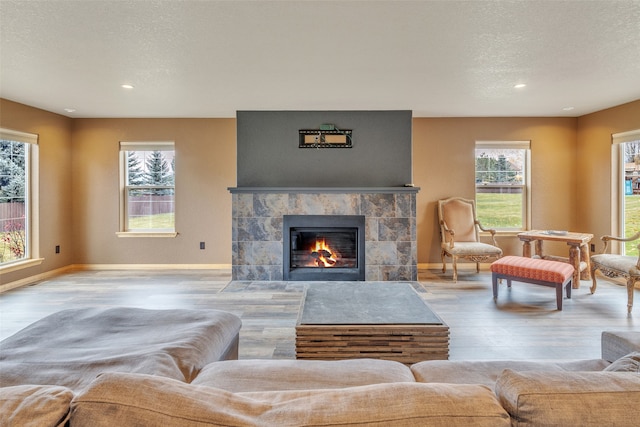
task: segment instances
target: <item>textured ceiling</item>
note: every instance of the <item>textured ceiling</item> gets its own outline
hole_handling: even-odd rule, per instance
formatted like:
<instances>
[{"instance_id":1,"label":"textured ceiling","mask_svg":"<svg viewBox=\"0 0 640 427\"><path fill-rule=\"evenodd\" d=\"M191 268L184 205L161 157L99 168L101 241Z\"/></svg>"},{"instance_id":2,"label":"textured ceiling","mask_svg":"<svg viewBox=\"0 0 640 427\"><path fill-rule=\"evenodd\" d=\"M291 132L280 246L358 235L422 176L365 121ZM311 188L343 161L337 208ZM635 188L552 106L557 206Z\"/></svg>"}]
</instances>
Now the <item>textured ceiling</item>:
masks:
<instances>
[{"instance_id":1,"label":"textured ceiling","mask_svg":"<svg viewBox=\"0 0 640 427\"><path fill-rule=\"evenodd\" d=\"M487 116L578 116L640 98L640 0L604 1L238 1L0 1L0 97L74 117L234 117L237 110L413 110L414 116L439 117ZM134 90L121 89L123 83L133 84ZM526 83L526 88L514 89L515 83Z\"/></svg>"}]
</instances>

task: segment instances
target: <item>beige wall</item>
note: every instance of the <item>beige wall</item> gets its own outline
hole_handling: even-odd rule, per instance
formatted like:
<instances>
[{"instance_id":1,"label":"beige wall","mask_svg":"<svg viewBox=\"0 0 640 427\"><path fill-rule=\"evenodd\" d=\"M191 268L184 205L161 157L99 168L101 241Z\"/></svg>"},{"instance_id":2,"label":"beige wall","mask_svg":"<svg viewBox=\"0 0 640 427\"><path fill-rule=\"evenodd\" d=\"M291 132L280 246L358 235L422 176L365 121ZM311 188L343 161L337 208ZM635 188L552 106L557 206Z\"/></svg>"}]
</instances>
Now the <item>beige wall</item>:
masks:
<instances>
[{"instance_id":1,"label":"beige wall","mask_svg":"<svg viewBox=\"0 0 640 427\"><path fill-rule=\"evenodd\" d=\"M73 262L73 256L71 206L72 202L71 187L71 142L72 120L66 117L6 100L0 98L0 127L39 135L38 141L39 163L39 221L40 257L45 259L40 265L0 275L0 284L6 284L20 279L67 266ZM55 254L55 245L60 245L61 250L60 254Z\"/></svg>"},{"instance_id":2,"label":"beige wall","mask_svg":"<svg viewBox=\"0 0 640 427\"><path fill-rule=\"evenodd\" d=\"M612 203L611 153L612 135L618 133L640 129L640 100L580 117L578 121L578 145L576 155L579 178L577 189L579 195L576 206L577 210L582 213L576 220L576 227L590 231L596 235L596 250L602 249L601 236L608 234L616 234L617 230L613 230L611 213Z\"/></svg>"},{"instance_id":3,"label":"beige wall","mask_svg":"<svg viewBox=\"0 0 640 427\"><path fill-rule=\"evenodd\" d=\"M226 189L236 185L236 163L235 150L236 132L234 119L79 119L74 121L72 165L73 217L74 264L231 264L231 195ZM176 159L176 231L180 234L175 238L118 238L119 224L119 141L175 141ZM200 241L206 242L206 250L199 250Z\"/></svg>"},{"instance_id":4,"label":"beige wall","mask_svg":"<svg viewBox=\"0 0 640 427\"><path fill-rule=\"evenodd\" d=\"M0 99L0 126L40 135L40 237L41 255L46 259L41 266L3 275L1 282L6 283L73 264L231 264L231 197L226 188L236 186L236 119L73 119ZM577 118L414 118L413 123L413 155L414 185L421 187L418 197L418 263L440 263L435 201L454 195L474 198L474 141L479 140L532 140L532 227L543 229L568 229L589 232L599 236L610 232L610 152L611 134L640 128L640 100L635 102ZM123 140L135 141L156 140L174 140L176 144L176 225L179 236L174 239L154 238L118 238L118 143ZM506 253L519 254L522 248L514 235L498 239ZM562 255L567 249L553 246L550 250ZM199 241L206 241L207 250L199 250ZM58 243L63 250L57 256L53 250Z\"/></svg>"},{"instance_id":5,"label":"beige wall","mask_svg":"<svg viewBox=\"0 0 640 427\"><path fill-rule=\"evenodd\" d=\"M414 118L413 123L413 153L414 185L421 187L418 197L417 210L418 232L418 260L420 264L440 262L440 239L437 224L436 204L438 199L457 196L473 199L475 195L475 140L531 140L532 227L540 229L573 229L575 221L575 169L576 129L577 119L573 118ZM521 245L514 234L497 239L506 254L521 254ZM549 247L549 252L567 256L565 248Z\"/></svg>"}]
</instances>

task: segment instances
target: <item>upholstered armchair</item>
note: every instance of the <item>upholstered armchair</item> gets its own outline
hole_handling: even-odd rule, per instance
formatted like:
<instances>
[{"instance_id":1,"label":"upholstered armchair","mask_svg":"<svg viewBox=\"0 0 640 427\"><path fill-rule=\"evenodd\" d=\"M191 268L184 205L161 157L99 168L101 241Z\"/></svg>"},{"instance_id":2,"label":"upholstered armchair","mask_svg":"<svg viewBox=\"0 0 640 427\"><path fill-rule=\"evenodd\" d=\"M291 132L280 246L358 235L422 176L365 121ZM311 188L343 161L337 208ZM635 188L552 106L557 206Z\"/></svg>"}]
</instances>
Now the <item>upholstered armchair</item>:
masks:
<instances>
[{"instance_id":1,"label":"upholstered armchair","mask_svg":"<svg viewBox=\"0 0 640 427\"><path fill-rule=\"evenodd\" d=\"M611 236L603 236L601 239L604 243L603 253L591 256L591 273L592 281L591 294L595 293L597 284L596 281L595 272L598 270L607 277L613 278L618 277L622 277L626 279L626 283L628 299L627 307L629 316L631 313L633 304L634 288L635 283L640 281L640 254L637 256L629 256L606 253L609 241L630 242L639 240L638 249L640 253L640 232L628 238L624 238Z\"/></svg>"},{"instance_id":2,"label":"upholstered armchair","mask_svg":"<svg viewBox=\"0 0 640 427\"><path fill-rule=\"evenodd\" d=\"M438 211L441 239L441 255L443 266L442 271L446 273L446 257L452 257L453 275L453 280L457 282L457 260L466 259L476 263L476 271L479 272L479 263L500 258L503 252L498 246L495 239L496 230L484 228L477 219L476 214L475 201L457 197L453 197L438 201ZM492 244L480 242L480 231L490 232Z\"/></svg>"}]
</instances>

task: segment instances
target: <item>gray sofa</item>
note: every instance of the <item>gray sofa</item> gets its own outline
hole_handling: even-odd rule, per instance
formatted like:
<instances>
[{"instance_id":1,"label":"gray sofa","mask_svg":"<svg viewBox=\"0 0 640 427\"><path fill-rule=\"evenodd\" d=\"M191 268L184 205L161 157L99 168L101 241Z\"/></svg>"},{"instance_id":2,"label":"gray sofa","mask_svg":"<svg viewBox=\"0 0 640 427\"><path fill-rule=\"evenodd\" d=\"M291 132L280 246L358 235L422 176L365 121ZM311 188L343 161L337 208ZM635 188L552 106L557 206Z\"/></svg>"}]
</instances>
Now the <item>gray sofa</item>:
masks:
<instances>
[{"instance_id":1,"label":"gray sofa","mask_svg":"<svg viewBox=\"0 0 640 427\"><path fill-rule=\"evenodd\" d=\"M593 426L635 426L640 416L640 332L602 332L602 359L565 361L427 361L408 366L397 362L371 359L332 361L286 360L218 360L171 371L172 375L164 375L165 367L154 372L153 363L147 361L143 370L132 358L133 370L120 363L115 370L106 369L101 373L91 369L82 372L90 377L78 387L77 379L69 385L46 381L51 377L20 370L24 382L0 387L0 413L7 414L0 425L30 425L111 426L115 425L184 426L355 426L374 425L397 426L563 426L570 425ZM229 343L218 339L219 351L210 350L204 359L222 355L231 342L236 323L232 321L227 336ZM0 379L13 367L0 360ZM70 377L75 375L71 365L66 365ZM198 351L196 346L186 351L185 355ZM158 358L161 367L166 365L164 358Z\"/></svg>"},{"instance_id":2,"label":"gray sofa","mask_svg":"<svg viewBox=\"0 0 640 427\"><path fill-rule=\"evenodd\" d=\"M123 307L113 308L84 308L59 311L38 321L0 342L0 383L3 387L15 385L31 384L64 386L77 393L86 387L100 374L106 372L122 372L151 374L186 382L190 382L198 374L199 370L210 362L237 357L238 340L241 320L233 314L217 310L187 310L183 309L157 310Z\"/></svg>"}]
</instances>

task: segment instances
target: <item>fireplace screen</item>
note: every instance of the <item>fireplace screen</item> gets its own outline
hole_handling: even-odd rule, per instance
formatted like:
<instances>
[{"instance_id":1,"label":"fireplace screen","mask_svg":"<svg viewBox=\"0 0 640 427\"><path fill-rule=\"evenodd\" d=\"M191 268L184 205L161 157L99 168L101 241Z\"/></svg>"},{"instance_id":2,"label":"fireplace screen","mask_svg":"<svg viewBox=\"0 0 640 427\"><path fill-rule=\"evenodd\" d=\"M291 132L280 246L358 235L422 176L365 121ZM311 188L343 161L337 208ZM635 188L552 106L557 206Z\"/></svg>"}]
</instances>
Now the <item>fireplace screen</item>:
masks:
<instances>
[{"instance_id":1,"label":"fireplace screen","mask_svg":"<svg viewBox=\"0 0 640 427\"><path fill-rule=\"evenodd\" d=\"M357 268L357 228L334 229L316 228L297 228L290 231L291 235L291 268L332 268L336 267Z\"/></svg>"},{"instance_id":2,"label":"fireplace screen","mask_svg":"<svg viewBox=\"0 0 640 427\"><path fill-rule=\"evenodd\" d=\"M286 280L364 280L364 216L322 216L308 215L304 216L286 215L284 219L284 256L283 275Z\"/></svg>"}]
</instances>

